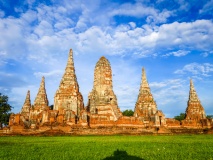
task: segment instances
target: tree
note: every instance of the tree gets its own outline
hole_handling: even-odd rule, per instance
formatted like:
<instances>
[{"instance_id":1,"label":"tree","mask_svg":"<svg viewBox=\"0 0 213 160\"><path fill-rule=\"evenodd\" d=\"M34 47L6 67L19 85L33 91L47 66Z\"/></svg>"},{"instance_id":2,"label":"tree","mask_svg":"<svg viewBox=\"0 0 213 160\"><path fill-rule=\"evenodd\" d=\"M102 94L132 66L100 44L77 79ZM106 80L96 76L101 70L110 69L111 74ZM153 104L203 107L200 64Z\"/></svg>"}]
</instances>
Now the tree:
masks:
<instances>
[{"instance_id":1,"label":"tree","mask_svg":"<svg viewBox=\"0 0 213 160\"><path fill-rule=\"evenodd\" d=\"M52 109L53 111L54 106L55 105L51 105L49 106L51 111Z\"/></svg>"},{"instance_id":2,"label":"tree","mask_svg":"<svg viewBox=\"0 0 213 160\"><path fill-rule=\"evenodd\" d=\"M4 128L3 127L3 126L7 126L9 121L9 119L11 112L10 112L12 108L13 107L9 105L8 102L8 96L2 95L0 92L0 129Z\"/></svg>"},{"instance_id":3,"label":"tree","mask_svg":"<svg viewBox=\"0 0 213 160\"><path fill-rule=\"evenodd\" d=\"M121 113L125 116L133 116L134 112L130 109L131 110L126 110Z\"/></svg>"},{"instance_id":4,"label":"tree","mask_svg":"<svg viewBox=\"0 0 213 160\"><path fill-rule=\"evenodd\" d=\"M211 119L213 119L213 115L207 115L206 118Z\"/></svg>"},{"instance_id":5,"label":"tree","mask_svg":"<svg viewBox=\"0 0 213 160\"><path fill-rule=\"evenodd\" d=\"M180 113L180 115L178 116L176 116L173 118L179 121L184 120L186 115L185 113Z\"/></svg>"}]
</instances>

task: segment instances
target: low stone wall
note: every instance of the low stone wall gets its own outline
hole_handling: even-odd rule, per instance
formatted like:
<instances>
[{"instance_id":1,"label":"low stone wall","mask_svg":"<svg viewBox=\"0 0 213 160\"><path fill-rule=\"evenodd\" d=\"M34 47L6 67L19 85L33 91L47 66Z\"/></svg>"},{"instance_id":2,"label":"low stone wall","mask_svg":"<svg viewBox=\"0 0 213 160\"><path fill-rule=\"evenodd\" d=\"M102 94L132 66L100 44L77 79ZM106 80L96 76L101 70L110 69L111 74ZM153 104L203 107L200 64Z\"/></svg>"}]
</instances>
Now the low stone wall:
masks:
<instances>
[{"instance_id":1,"label":"low stone wall","mask_svg":"<svg viewBox=\"0 0 213 160\"><path fill-rule=\"evenodd\" d=\"M161 134L167 134L171 135L176 134L213 134L213 128L196 128L198 129L193 128L175 127L177 128L171 127L173 128L163 127L150 127L144 128L146 127L126 126L97 126L92 128L88 126L83 126L78 124L70 126L68 125L48 126L41 126L37 129L24 129L23 126L14 126L9 129L5 130L0 130L0 135L28 135L47 136L68 135L72 136L73 135L151 135L156 134L154 135Z\"/></svg>"}]
</instances>

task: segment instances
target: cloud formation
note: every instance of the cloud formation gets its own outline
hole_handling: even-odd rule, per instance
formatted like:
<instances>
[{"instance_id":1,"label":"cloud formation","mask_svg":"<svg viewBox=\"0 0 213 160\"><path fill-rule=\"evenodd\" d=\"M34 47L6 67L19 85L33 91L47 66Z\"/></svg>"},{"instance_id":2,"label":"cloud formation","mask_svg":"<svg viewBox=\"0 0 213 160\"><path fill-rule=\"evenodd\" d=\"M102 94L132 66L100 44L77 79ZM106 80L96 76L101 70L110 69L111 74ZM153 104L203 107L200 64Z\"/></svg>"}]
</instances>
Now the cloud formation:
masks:
<instances>
[{"instance_id":1,"label":"cloud formation","mask_svg":"<svg viewBox=\"0 0 213 160\"><path fill-rule=\"evenodd\" d=\"M149 70L150 81L150 85L158 104L167 114L173 111L168 107L174 105L178 105L181 109L185 107L179 101L186 98L188 83L189 78L195 78L197 83L202 84L197 80L207 81L212 82L213 35L212 0L208 1L203 1L198 4L194 2L178 1L165 1L159 0L155 3L148 1L142 1L138 0L125 2L119 1L83 1L73 0L71 4L69 0L57 1L44 1L26 0L21 2L0 1L1 8L0 13L0 67L1 71L0 86L1 91L7 94L14 100L13 104L20 108L22 105L16 105L15 100L24 96L29 87L34 95L35 88L39 86L41 76L45 76L48 96L51 104L53 102L53 98L66 64L69 48L73 49L77 77L80 85L80 89L84 96L85 104L87 101L87 96L92 87L94 66L100 56L105 55L110 61L114 75L114 89L117 96L121 109L127 108L133 110L137 96L141 75L141 67L144 66ZM208 106L213 105L212 101L208 99L207 102ZM175 115L174 111L171 115Z\"/></svg>"},{"instance_id":2,"label":"cloud formation","mask_svg":"<svg viewBox=\"0 0 213 160\"><path fill-rule=\"evenodd\" d=\"M184 74L191 73L193 75L200 75L206 77L207 77L211 76L211 72L213 72L213 64L208 63L200 64L196 63L193 63L185 65L182 69L177 70L173 73L178 74Z\"/></svg>"}]
</instances>

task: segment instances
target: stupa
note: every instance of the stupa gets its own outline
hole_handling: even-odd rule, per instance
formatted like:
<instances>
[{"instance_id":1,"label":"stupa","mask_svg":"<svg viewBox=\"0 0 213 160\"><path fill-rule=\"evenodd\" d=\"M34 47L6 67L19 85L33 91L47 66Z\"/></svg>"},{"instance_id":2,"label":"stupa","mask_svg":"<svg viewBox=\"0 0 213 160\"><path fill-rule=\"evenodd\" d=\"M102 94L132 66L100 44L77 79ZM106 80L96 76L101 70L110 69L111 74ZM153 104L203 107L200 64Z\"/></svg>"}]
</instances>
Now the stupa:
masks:
<instances>
[{"instance_id":1,"label":"stupa","mask_svg":"<svg viewBox=\"0 0 213 160\"><path fill-rule=\"evenodd\" d=\"M21 114L28 116L29 116L31 105L30 95L30 91L28 90L25 101L23 105L21 110Z\"/></svg>"},{"instance_id":2,"label":"stupa","mask_svg":"<svg viewBox=\"0 0 213 160\"><path fill-rule=\"evenodd\" d=\"M146 73L144 68L142 68L142 78L139 93L137 101L135 106L134 115L135 116L137 117L142 116L146 119L151 119L149 118L157 112L157 106L155 101L152 95L149 85L147 81Z\"/></svg>"},{"instance_id":3,"label":"stupa","mask_svg":"<svg viewBox=\"0 0 213 160\"><path fill-rule=\"evenodd\" d=\"M56 92L54 99L54 110L59 110L59 114L67 114L68 118L69 116L69 114L73 114L77 116L79 116L82 109L83 111L84 107L82 94L79 91L79 87L76 76L75 71L73 59L73 52L71 48L69 54L69 55L66 67L65 72L62 78L60 83L59 88ZM69 113L65 111L70 111Z\"/></svg>"},{"instance_id":4,"label":"stupa","mask_svg":"<svg viewBox=\"0 0 213 160\"><path fill-rule=\"evenodd\" d=\"M92 114L96 114L104 116L104 115L107 116L107 114L110 118L110 120L116 121L122 114L119 108L118 108L116 95L114 94L112 82L112 72L111 67L109 62L105 57L101 57L97 63L96 64L94 72L94 82L92 91L89 93L88 100L88 107L87 107L91 115Z\"/></svg>"},{"instance_id":5,"label":"stupa","mask_svg":"<svg viewBox=\"0 0 213 160\"><path fill-rule=\"evenodd\" d=\"M189 97L187 106L186 111L186 118L184 119L189 120L198 120L198 121L202 119L205 119L206 117L204 109L199 99L195 89L194 86L192 79L190 81L190 86Z\"/></svg>"},{"instance_id":6,"label":"stupa","mask_svg":"<svg viewBox=\"0 0 213 160\"><path fill-rule=\"evenodd\" d=\"M40 111L44 110L49 109L48 104L49 104L46 92L45 85L45 79L46 78L42 77L42 80L40 84L40 88L39 89L36 97L34 101L33 108L33 110L40 110Z\"/></svg>"},{"instance_id":7,"label":"stupa","mask_svg":"<svg viewBox=\"0 0 213 160\"><path fill-rule=\"evenodd\" d=\"M151 122L153 125L157 126L161 126L166 124L165 120L165 116L162 111L161 111L157 109L157 105L154 99L152 94L147 80L146 73L144 68L142 68L142 78L139 93L137 101L135 107L134 112L134 116L137 117L141 117L146 125L147 122L147 124Z\"/></svg>"}]
</instances>

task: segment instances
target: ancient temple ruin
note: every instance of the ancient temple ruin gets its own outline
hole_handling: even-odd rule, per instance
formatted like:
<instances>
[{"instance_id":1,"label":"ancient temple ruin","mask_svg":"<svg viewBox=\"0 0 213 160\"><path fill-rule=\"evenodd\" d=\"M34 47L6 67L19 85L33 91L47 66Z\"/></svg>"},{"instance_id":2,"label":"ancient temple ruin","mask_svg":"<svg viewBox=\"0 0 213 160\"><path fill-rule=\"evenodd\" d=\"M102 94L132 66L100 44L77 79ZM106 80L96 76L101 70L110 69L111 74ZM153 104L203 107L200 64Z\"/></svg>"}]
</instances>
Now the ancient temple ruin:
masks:
<instances>
[{"instance_id":1,"label":"ancient temple ruin","mask_svg":"<svg viewBox=\"0 0 213 160\"><path fill-rule=\"evenodd\" d=\"M32 108L34 110L38 110L38 112L41 112L42 110L49 109L48 104L49 106L49 104L46 92L45 85L45 79L43 76L42 79L39 90L38 91L37 95L34 101L34 104Z\"/></svg>"},{"instance_id":2,"label":"ancient temple ruin","mask_svg":"<svg viewBox=\"0 0 213 160\"><path fill-rule=\"evenodd\" d=\"M150 89L149 85L147 81L146 73L144 68L142 68L142 76L140 88L138 98L135 107L134 112L134 116L137 117L142 117L144 122L147 123L148 123L152 122L156 124L159 123L161 126L161 124L165 124L165 117L162 111L161 111L157 109L157 105L154 99Z\"/></svg>"},{"instance_id":3,"label":"ancient temple ruin","mask_svg":"<svg viewBox=\"0 0 213 160\"><path fill-rule=\"evenodd\" d=\"M188 101L186 111L186 116L184 120L182 121L182 125L187 127L188 126L198 127L209 126L210 124L210 123L206 118L205 112L203 107L199 99L195 89L194 86L192 79L190 81L190 88Z\"/></svg>"},{"instance_id":4,"label":"ancient temple ruin","mask_svg":"<svg viewBox=\"0 0 213 160\"><path fill-rule=\"evenodd\" d=\"M206 117L205 112L203 106L202 106L195 89L194 86L192 79L190 81L190 86L189 97L187 106L186 111L186 118L184 119L189 120L198 120L205 119Z\"/></svg>"},{"instance_id":5,"label":"ancient temple ruin","mask_svg":"<svg viewBox=\"0 0 213 160\"><path fill-rule=\"evenodd\" d=\"M9 122L10 129L9 133L29 134L58 132L62 133L75 134L129 134L156 133L172 133L189 132L187 131L193 129L198 132L213 128L213 123L212 119L206 119L204 108L203 108L195 90L192 80L190 80L190 85L189 98L186 110L186 116L183 121L179 121L172 118L166 118L162 111L158 110L157 105L151 92L147 79L145 69L142 67L142 75L138 98L137 99L134 110L134 115L129 117L123 115L119 108L116 96L113 90L112 71L109 61L105 57L101 57L96 64L94 71L94 79L93 88L88 97L88 104L84 108L83 97L81 93L80 93L74 66L73 55L72 48L69 53L68 59L64 74L62 78L58 89L55 94L54 101L54 106L52 110L49 106L45 86L45 79L43 76L34 104L31 104L30 95L30 91L27 92L26 98L20 113L11 115Z\"/></svg>"},{"instance_id":6,"label":"ancient temple ruin","mask_svg":"<svg viewBox=\"0 0 213 160\"><path fill-rule=\"evenodd\" d=\"M30 91L28 90L25 101L21 110L21 114L24 116L29 117L29 115L31 107L30 93Z\"/></svg>"},{"instance_id":7,"label":"ancient temple ruin","mask_svg":"<svg viewBox=\"0 0 213 160\"><path fill-rule=\"evenodd\" d=\"M103 118L115 121L119 119L122 115L121 111L118 107L116 95L114 94L112 82L112 72L111 67L109 62L105 57L101 57L97 63L95 67L94 74L94 83L92 91L89 93L88 100L88 104L87 108L90 113L90 115L98 115L102 117L100 118Z\"/></svg>"},{"instance_id":8,"label":"ancient temple ruin","mask_svg":"<svg viewBox=\"0 0 213 160\"><path fill-rule=\"evenodd\" d=\"M79 118L81 112L84 108L83 99L82 95L79 91L79 87L76 76L75 71L73 59L73 53L72 48L69 53L69 55L66 67L65 72L61 80L59 87L60 88L56 91L54 99L54 110L58 110L59 112L58 114L60 118L58 118L58 122L59 120L62 124L64 120L65 121L71 122L72 120L70 119L74 119L75 123L77 123L77 121Z\"/></svg>"}]
</instances>

